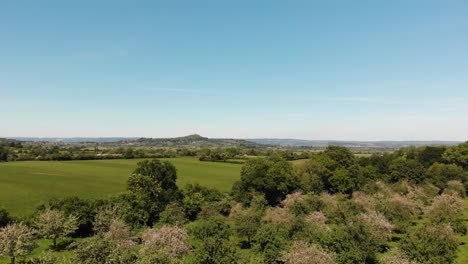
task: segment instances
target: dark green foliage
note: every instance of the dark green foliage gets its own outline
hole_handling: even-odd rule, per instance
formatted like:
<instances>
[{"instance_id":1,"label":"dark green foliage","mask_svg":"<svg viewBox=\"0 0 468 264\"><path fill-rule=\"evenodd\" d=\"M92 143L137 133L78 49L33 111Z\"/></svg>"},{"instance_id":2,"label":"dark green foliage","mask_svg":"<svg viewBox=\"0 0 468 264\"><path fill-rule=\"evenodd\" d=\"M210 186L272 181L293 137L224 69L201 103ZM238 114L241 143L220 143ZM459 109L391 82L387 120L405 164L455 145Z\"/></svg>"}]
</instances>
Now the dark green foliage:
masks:
<instances>
[{"instance_id":1,"label":"dark green foliage","mask_svg":"<svg viewBox=\"0 0 468 264\"><path fill-rule=\"evenodd\" d=\"M426 146L421 149L418 156L418 160L426 167L428 167L432 164L438 162L440 163L444 161L442 156L445 151L446 151L446 147L444 146Z\"/></svg>"},{"instance_id":2,"label":"dark green foliage","mask_svg":"<svg viewBox=\"0 0 468 264\"><path fill-rule=\"evenodd\" d=\"M164 224L175 225L180 225L184 224L187 220L185 214L184 208L178 203L173 202L173 203L167 205L165 209L160 215L160 223Z\"/></svg>"},{"instance_id":3,"label":"dark green foliage","mask_svg":"<svg viewBox=\"0 0 468 264\"><path fill-rule=\"evenodd\" d=\"M115 205L119 210L124 221L130 225L134 227L140 227L145 225L150 222L150 217L149 213L146 208L147 208L147 200L133 193L123 193L111 199L111 203Z\"/></svg>"},{"instance_id":4,"label":"dark green foliage","mask_svg":"<svg viewBox=\"0 0 468 264\"><path fill-rule=\"evenodd\" d=\"M431 183L442 189L447 188L447 182L451 180L458 180L463 183L468 184L468 172L464 171L462 167L452 164L448 164L434 163L427 169L426 173L426 180Z\"/></svg>"},{"instance_id":5,"label":"dark green foliage","mask_svg":"<svg viewBox=\"0 0 468 264\"><path fill-rule=\"evenodd\" d=\"M319 156L315 156L308 160L303 164L301 164L296 168L295 173L300 180L301 188L303 190L306 192L310 192L319 193L329 188L329 179L332 173L324 164L320 161Z\"/></svg>"},{"instance_id":6,"label":"dark green foliage","mask_svg":"<svg viewBox=\"0 0 468 264\"><path fill-rule=\"evenodd\" d=\"M337 253L337 259L338 263L344 263L348 264L359 263L370 263L368 264L376 263L376 253L380 250L379 246L370 239L365 226L360 224L350 223L351 224L341 225L336 228L326 240L325 244L333 251Z\"/></svg>"},{"instance_id":7,"label":"dark green foliage","mask_svg":"<svg viewBox=\"0 0 468 264\"><path fill-rule=\"evenodd\" d=\"M7 211L4 209L0 208L0 227L3 227L10 223L12 220L9 215L8 211Z\"/></svg>"},{"instance_id":8,"label":"dark green foliage","mask_svg":"<svg viewBox=\"0 0 468 264\"><path fill-rule=\"evenodd\" d=\"M209 237L211 238L204 239L199 247L195 249L191 258L188 258L188 263L199 264L219 264L234 263L238 263L239 257L237 249L233 243L226 239L223 239L219 237Z\"/></svg>"},{"instance_id":9,"label":"dark green foliage","mask_svg":"<svg viewBox=\"0 0 468 264\"><path fill-rule=\"evenodd\" d=\"M5 147L0 146L0 162L4 162L8 161L9 152L7 148Z\"/></svg>"},{"instance_id":10,"label":"dark green foliage","mask_svg":"<svg viewBox=\"0 0 468 264\"><path fill-rule=\"evenodd\" d=\"M210 218L197 221L191 229L193 236L201 242L201 245L194 250L191 258L189 258L189 263L207 263L211 264L232 263L236 263L237 259L238 259L237 250L234 244L229 241L229 237L232 233L230 227L226 222L225 218L219 215Z\"/></svg>"},{"instance_id":11,"label":"dark green foliage","mask_svg":"<svg viewBox=\"0 0 468 264\"><path fill-rule=\"evenodd\" d=\"M231 233L230 226L226 222L225 218L221 216L215 216L211 218L198 221L196 223L191 229L192 233L195 238L202 240L209 238L218 237L218 238L227 239Z\"/></svg>"},{"instance_id":12,"label":"dark green foliage","mask_svg":"<svg viewBox=\"0 0 468 264\"><path fill-rule=\"evenodd\" d=\"M389 179L390 182L397 182L403 180L407 180L413 183L418 183L422 182L424 178L425 170L424 166L418 161L414 159L399 158L394 160L390 166L390 171L391 171Z\"/></svg>"},{"instance_id":13,"label":"dark green foliage","mask_svg":"<svg viewBox=\"0 0 468 264\"><path fill-rule=\"evenodd\" d=\"M247 239L248 244L250 245L251 240L256 233L260 225L261 217L263 213L252 208L248 209L244 209L237 213L233 216L234 224L234 231L239 237Z\"/></svg>"},{"instance_id":14,"label":"dark green foliage","mask_svg":"<svg viewBox=\"0 0 468 264\"><path fill-rule=\"evenodd\" d=\"M241 170L241 179L239 183L233 187L233 194L235 199L242 202L249 201L252 197L252 192L256 192L264 194L266 199L270 205L275 205L285 198L287 194L293 192L298 186L298 181L293 176L293 171L291 163L281 158L274 157L276 158L260 158L248 160Z\"/></svg>"},{"instance_id":15,"label":"dark green foliage","mask_svg":"<svg viewBox=\"0 0 468 264\"><path fill-rule=\"evenodd\" d=\"M406 255L419 262L431 264L440 264L453 263L456 257L456 253L459 241L456 235L448 225L426 225L410 231L403 239L401 243L401 248Z\"/></svg>"},{"instance_id":16,"label":"dark green foliage","mask_svg":"<svg viewBox=\"0 0 468 264\"><path fill-rule=\"evenodd\" d=\"M175 166L166 161L162 162L159 160L155 159L151 161L147 160L137 163L138 167L131 176L128 181L128 190L143 201L145 210L148 212L149 216L148 220L146 224L150 226L159 219L159 215L170 202L180 200L182 196L176 184L177 175Z\"/></svg>"},{"instance_id":17,"label":"dark green foliage","mask_svg":"<svg viewBox=\"0 0 468 264\"><path fill-rule=\"evenodd\" d=\"M155 159L151 160L147 160L137 163L137 167L132 174L146 176L158 182L161 188L167 191L164 197L169 196L168 198L171 198L170 195L176 196L178 189L176 183L177 175L175 166L171 163L167 161L162 161ZM129 184L130 191L133 187L139 187Z\"/></svg>"},{"instance_id":18,"label":"dark green foliage","mask_svg":"<svg viewBox=\"0 0 468 264\"><path fill-rule=\"evenodd\" d=\"M369 165L361 167L362 179L361 184L364 184L371 181L375 180L379 178L379 176L377 168L371 165ZM364 186L362 185L361 185L360 188Z\"/></svg>"},{"instance_id":19,"label":"dark green foliage","mask_svg":"<svg viewBox=\"0 0 468 264\"><path fill-rule=\"evenodd\" d=\"M344 168L337 168L333 173L329 180L331 185L331 191L336 192L347 193L351 193L352 191L355 187L355 182L351 176L348 170Z\"/></svg>"},{"instance_id":20,"label":"dark green foliage","mask_svg":"<svg viewBox=\"0 0 468 264\"><path fill-rule=\"evenodd\" d=\"M335 169L339 167L342 167L347 168L355 163L355 158L353 154L348 148L339 146L328 146L324 152L324 154L334 161L334 166L330 169Z\"/></svg>"},{"instance_id":21,"label":"dark green foliage","mask_svg":"<svg viewBox=\"0 0 468 264\"><path fill-rule=\"evenodd\" d=\"M260 228L254 238L254 250L264 255L267 260L268 261L272 262L278 259L282 251L286 248L288 243L287 239L288 235L287 232L274 226L270 224L263 224Z\"/></svg>"},{"instance_id":22,"label":"dark green foliage","mask_svg":"<svg viewBox=\"0 0 468 264\"><path fill-rule=\"evenodd\" d=\"M198 184L187 184L183 191L184 196L183 200L183 204L188 219L192 220L196 219L198 214L202 209L203 206L208 203L221 201L223 198L223 194L216 189L210 188L205 187Z\"/></svg>"},{"instance_id":23,"label":"dark green foliage","mask_svg":"<svg viewBox=\"0 0 468 264\"><path fill-rule=\"evenodd\" d=\"M373 154L370 158L370 164L368 165L372 165L375 169L376 167L377 172L380 176L381 179L390 174L391 173L390 166L394 158L394 154L385 153L381 155L375 154Z\"/></svg>"},{"instance_id":24,"label":"dark green foliage","mask_svg":"<svg viewBox=\"0 0 468 264\"><path fill-rule=\"evenodd\" d=\"M466 170L467 168L468 170L468 142L465 142L465 143L450 147L444 152L443 157L448 163L452 163L462 167Z\"/></svg>"}]
</instances>

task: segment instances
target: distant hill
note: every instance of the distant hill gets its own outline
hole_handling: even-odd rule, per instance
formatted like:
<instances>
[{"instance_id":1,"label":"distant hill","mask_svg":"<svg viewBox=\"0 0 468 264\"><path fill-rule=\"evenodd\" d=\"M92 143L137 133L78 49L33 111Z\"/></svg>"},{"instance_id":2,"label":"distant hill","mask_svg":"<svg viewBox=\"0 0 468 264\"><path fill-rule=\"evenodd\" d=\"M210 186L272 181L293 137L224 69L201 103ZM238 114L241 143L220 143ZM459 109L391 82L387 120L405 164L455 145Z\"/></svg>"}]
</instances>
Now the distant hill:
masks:
<instances>
[{"instance_id":1,"label":"distant hill","mask_svg":"<svg viewBox=\"0 0 468 264\"><path fill-rule=\"evenodd\" d=\"M267 147L267 144L260 144L250 141L239 139L217 138L209 138L194 134L189 136L170 138L134 138L116 137L88 138L84 137L66 138L46 138L24 137L12 138L19 141L38 143L43 142L53 144L76 144L80 145L87 144L97 144L109 146L143 146L166 147L204 147L208 148L217 147L230 147L253 148L263 148Z\"/></svg>"},{"instance_id":2,"label":"distant hill","mask_svg":"<svg viewBox=\"0 0 468 264\"><path fill-rule=\"evenodd\" d=\"M419 146L456 145L462 143L461 141L348 141L326 140L314 140L292 139L278 139L260 138L255 139L245 139L248 141L254 142L260 144L264 144L280 146L301 147L305 147L324 148L330 145L335 145L342 146L350 148L359 149L397 149L402 147L415 146Z\"/></svg>"},{"instance_id":3,"label":"distant hill","mask_svg":"<svg viewBox=\"0 0 468 264\"><path fill-rule=\"evenodd\" d=\"M211 138L203 137L196 134L187 136L172 138L141 138L134 140L134 139L117 142L118 144L132 146L146 146L169 147L205 147L209 148L214 147L230 147L253 148L258 148L267 147L263 144L260 144L250 141L239 139L215 138Z\"/></svg>"}]
</instances>

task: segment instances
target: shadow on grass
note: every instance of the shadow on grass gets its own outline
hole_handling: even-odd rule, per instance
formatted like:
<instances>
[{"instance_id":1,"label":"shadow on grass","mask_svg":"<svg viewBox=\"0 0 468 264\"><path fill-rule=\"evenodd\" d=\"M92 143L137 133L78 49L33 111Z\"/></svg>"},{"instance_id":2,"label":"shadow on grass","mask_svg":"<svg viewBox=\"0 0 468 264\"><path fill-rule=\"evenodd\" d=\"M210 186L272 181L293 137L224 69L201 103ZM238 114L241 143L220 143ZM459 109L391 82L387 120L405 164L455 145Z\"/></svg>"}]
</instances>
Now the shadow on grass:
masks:
<instances>
[{"instance_id":1,"label":"shadow on grass","mask_svg":"<svg viewBox=\"0 0 468 264\"><path fill-rule=\"evenodd\" d=\"M52 245L50 245L49 249L53 251L61 251L68 250L70 246L74 241L74 239L63 239L65 240L58 241L56 246Z\"/></svg>"}]
</instances>

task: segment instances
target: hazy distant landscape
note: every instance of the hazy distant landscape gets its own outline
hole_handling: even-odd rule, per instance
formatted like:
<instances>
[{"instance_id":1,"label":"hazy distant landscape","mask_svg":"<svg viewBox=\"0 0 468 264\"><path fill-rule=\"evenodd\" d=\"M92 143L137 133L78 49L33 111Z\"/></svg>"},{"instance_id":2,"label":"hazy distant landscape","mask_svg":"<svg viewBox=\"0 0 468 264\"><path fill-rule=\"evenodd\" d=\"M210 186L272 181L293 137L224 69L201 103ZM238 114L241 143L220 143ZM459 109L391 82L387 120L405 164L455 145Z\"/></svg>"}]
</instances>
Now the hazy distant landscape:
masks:
<instances>
[{"instance_id":1,"label":"hazy distant landscape","mask_svg":"<svg viewBox=\"0 0 468 264\"><path fill-rule=\"evenodd\" d=\"M170 145L182 146L195 145L200 145L212 143L221 146L238 145L243 144L248 146L250 142L263 145L278 146L325 148L330 145L336 145L343 146L354 149L397 149L402 147L415 146L430 146L445 145L449 146L463 143L460 141L374 141L349 141L327 140L282 139L276 138L233 139L216 139L204 137L197 135L191 135L191 136L175 138L28 138L22 137L10 138L21 141L44 142L71 143L101 143L142 144L159 146ZM186 142L179 140L186 138Z\"/></svg>"}]
</instances>

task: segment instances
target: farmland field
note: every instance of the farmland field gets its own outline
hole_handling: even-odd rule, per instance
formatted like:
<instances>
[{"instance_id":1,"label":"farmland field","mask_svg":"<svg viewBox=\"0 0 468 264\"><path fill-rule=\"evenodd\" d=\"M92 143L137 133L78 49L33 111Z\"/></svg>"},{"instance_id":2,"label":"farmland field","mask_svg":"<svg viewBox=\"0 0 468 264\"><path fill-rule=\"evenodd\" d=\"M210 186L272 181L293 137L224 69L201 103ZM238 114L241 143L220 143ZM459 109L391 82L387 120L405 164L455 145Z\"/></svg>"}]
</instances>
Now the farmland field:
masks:
<instances>
[{"instance_id":1,"label":"farmland field","mask_svg":"<svg viewBox=\"0 0 468 264\"><path fill-rule=\"evenodd\" d=\"M136 159L126 160L119 159L114 160L68 161L33 161L0 163L0 208L6 209L13 215L20 216L29 214L39 205L46 202L53 197L78 196L84 198L90 198L107 197L125 190L127 179L136 167L136 163L141 160ZM170 161L176 166L178 174L178 185L182 187L189 183L198 183L205 186L217 188L222 191L228 191L234 182L239 178L241 165L236 164L213 162L201 162L195 158L175 158L171 159L161 159Z\"/></svg>"}]
</instances>

